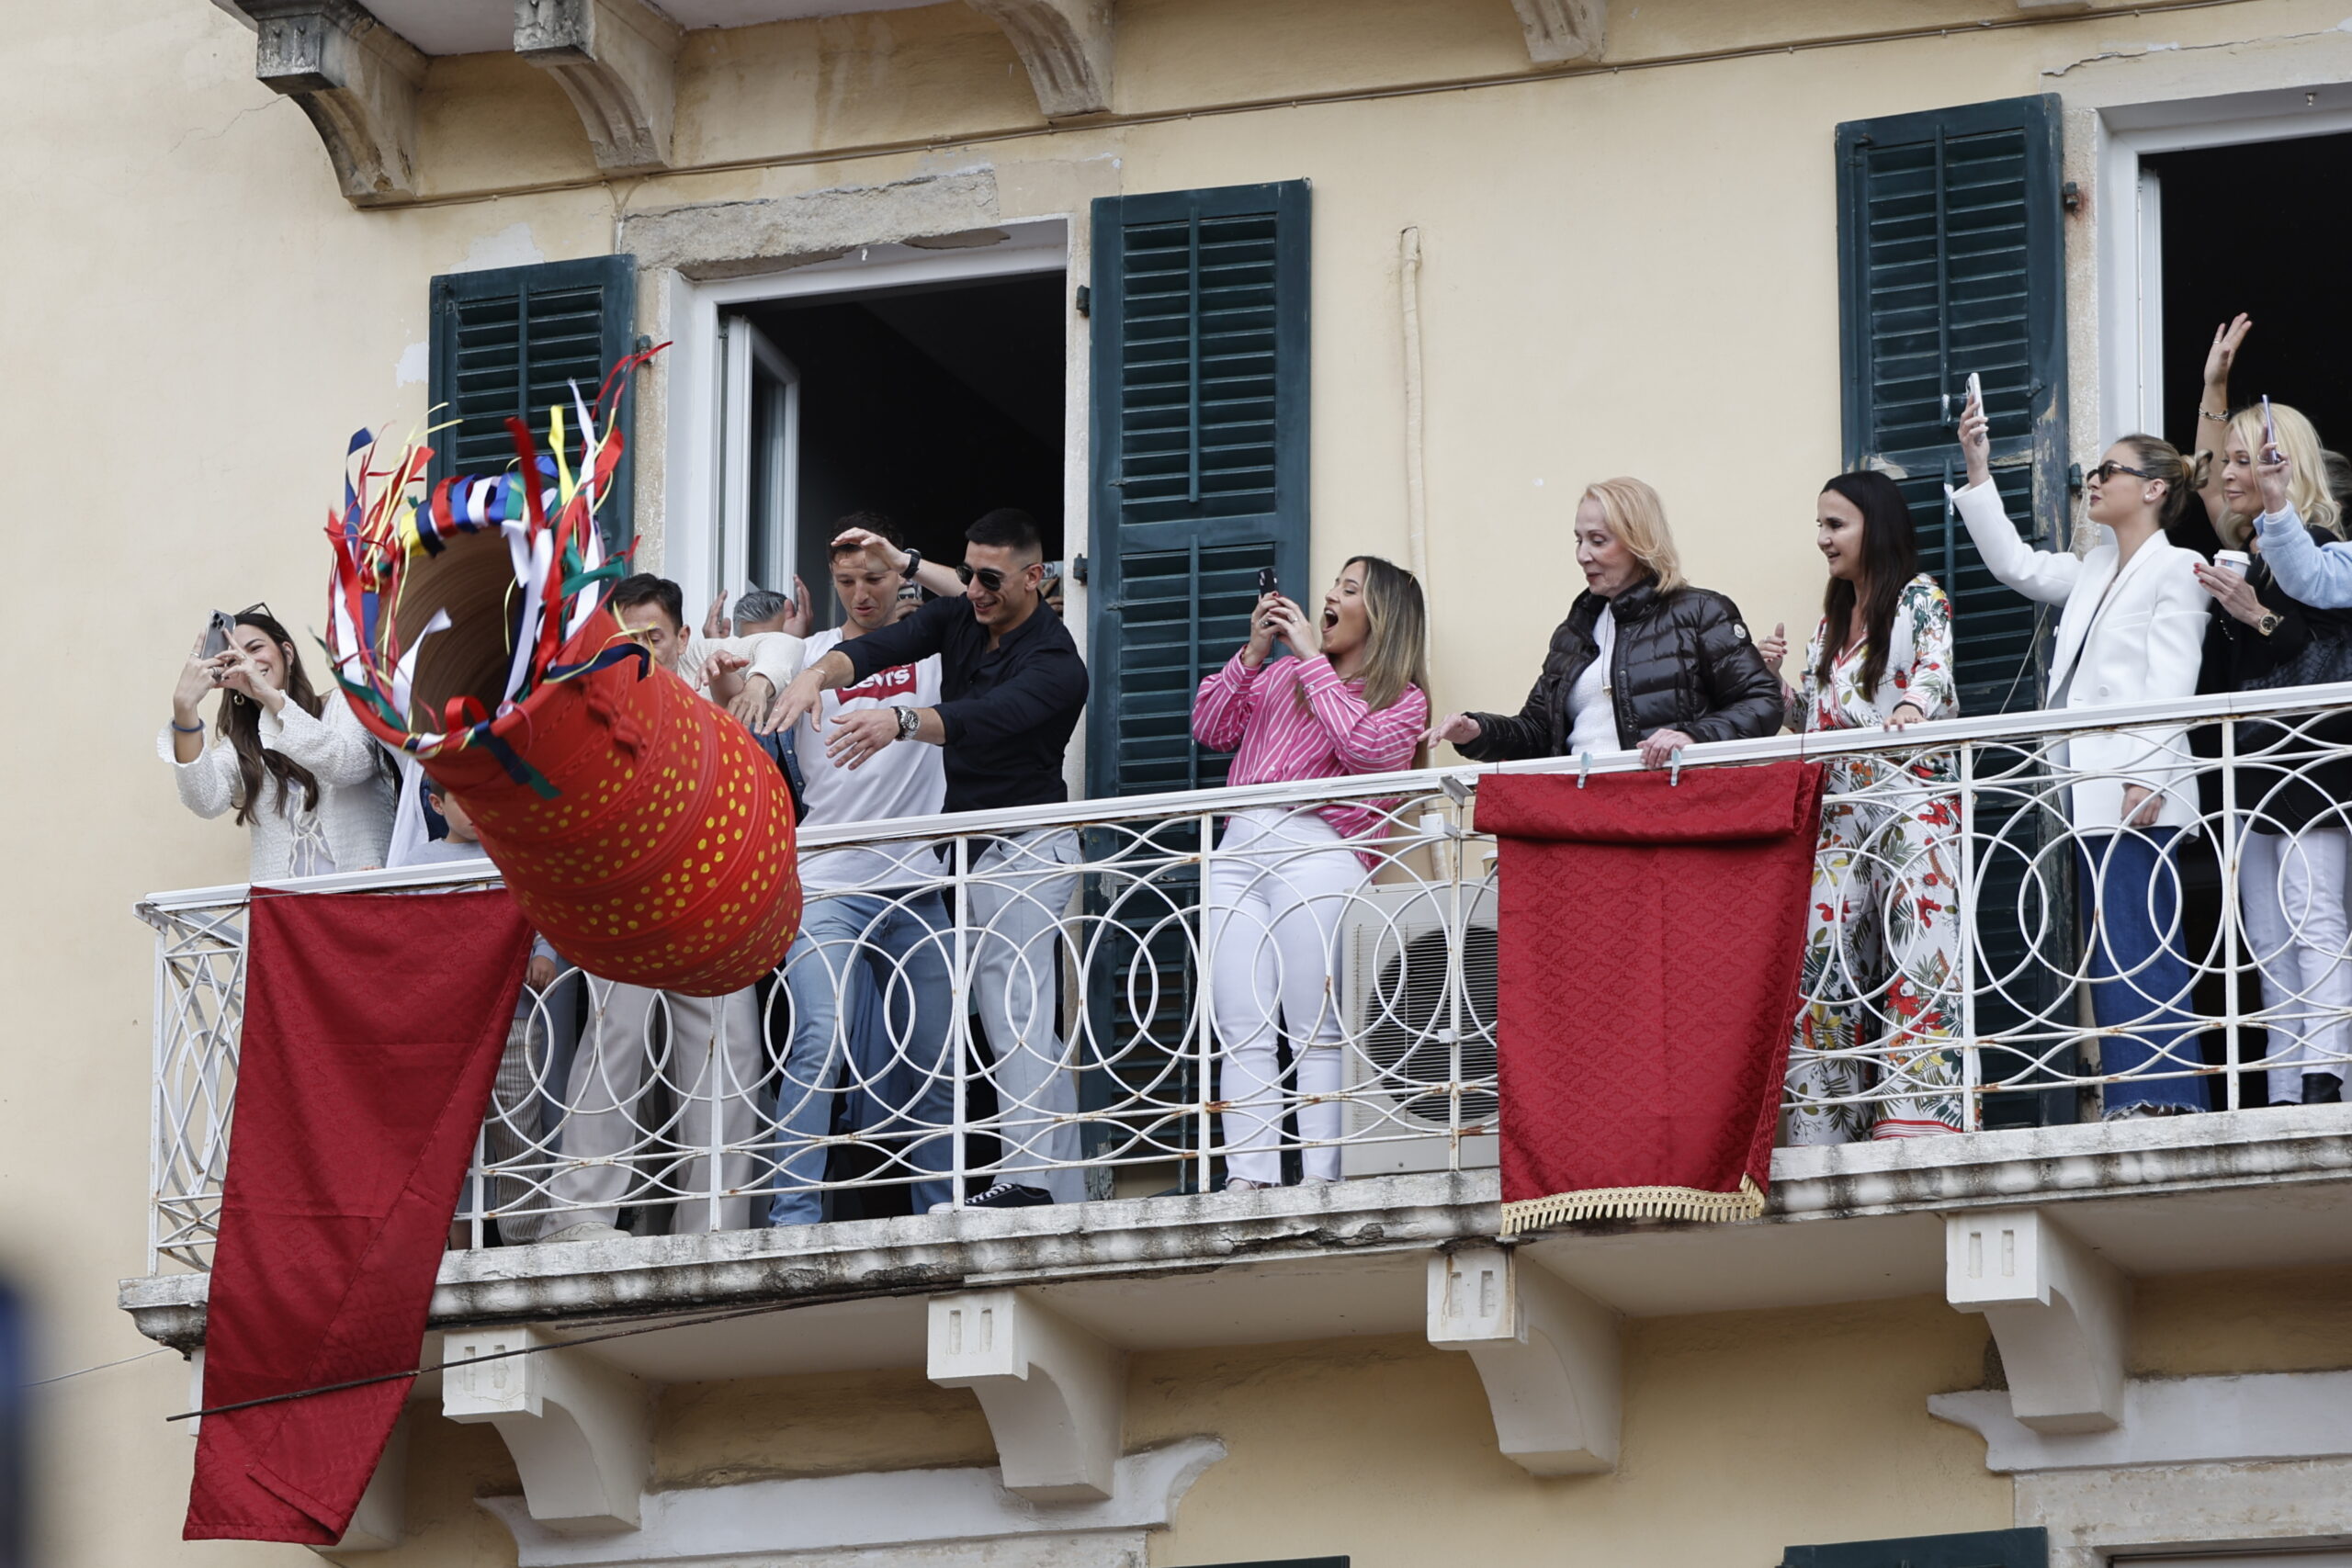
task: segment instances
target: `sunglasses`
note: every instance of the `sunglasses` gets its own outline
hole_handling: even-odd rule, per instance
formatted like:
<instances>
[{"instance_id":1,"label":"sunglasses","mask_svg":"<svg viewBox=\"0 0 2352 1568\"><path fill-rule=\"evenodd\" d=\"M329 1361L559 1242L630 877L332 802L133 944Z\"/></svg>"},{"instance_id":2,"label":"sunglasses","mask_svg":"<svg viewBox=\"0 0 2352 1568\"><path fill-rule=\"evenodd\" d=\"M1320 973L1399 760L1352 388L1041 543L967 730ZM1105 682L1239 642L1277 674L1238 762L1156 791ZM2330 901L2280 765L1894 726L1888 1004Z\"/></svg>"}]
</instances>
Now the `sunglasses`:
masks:
<instances>
[{"instance_id":1,"label":"sunglasses","mask_svg":"<svg viewBox=\"0 0 2352 1568\"><path fill-rule=\"evenodd\" d=\"M2127 474L2153 481L2159 477L2144 470L2112 460L2107 460L2088 470L2086 478L2092 481L2104 483L2111 479L2118 474Z\"/></svg>"},{"instance_id":2,"label":"sunglasses","mask_svg":"<svg viewBox=\"0 0 2352 1568\"><path fill-rule=\"evenodd\" d=\"M258 615L274 621L277 619L266 602L257 602L236 613L235 619L242 621L247 617Z\"/></svg>"},{"instance_id":3,"label":"sunglasses","mask_svg":"<svg viewBox=\"0 0 2352 1568\"><path fill-rule=\"evenodd\" d=\"M1005 581L1005 574L999 569L975 568L965 562L957 562L954 569L961 581L967 586L977 580L986 592L992 593L1001 592Z\"/></svg>"}]
</instances>

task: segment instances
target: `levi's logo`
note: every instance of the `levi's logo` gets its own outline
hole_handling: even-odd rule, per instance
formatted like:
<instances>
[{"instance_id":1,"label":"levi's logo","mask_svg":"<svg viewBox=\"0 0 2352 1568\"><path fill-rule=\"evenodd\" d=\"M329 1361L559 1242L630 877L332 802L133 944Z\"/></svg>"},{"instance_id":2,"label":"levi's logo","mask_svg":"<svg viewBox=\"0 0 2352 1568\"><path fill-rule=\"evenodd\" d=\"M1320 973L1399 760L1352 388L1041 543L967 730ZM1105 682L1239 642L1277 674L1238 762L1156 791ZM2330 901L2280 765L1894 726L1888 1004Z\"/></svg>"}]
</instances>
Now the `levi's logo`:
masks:
<instances>
[{"instance_id":1,"label":"levi's logo","mask_svg":"<svg viewBox=\"0 0 2352 1568\"><path fill-rule=\"evenodd\" d=\"M836 695L842 704L861 698L886 702L894 695L914 694L917 683L916 669L910 665L902 665L880 671L856 685L838 689Z\"/></svg>"}]
</instances>

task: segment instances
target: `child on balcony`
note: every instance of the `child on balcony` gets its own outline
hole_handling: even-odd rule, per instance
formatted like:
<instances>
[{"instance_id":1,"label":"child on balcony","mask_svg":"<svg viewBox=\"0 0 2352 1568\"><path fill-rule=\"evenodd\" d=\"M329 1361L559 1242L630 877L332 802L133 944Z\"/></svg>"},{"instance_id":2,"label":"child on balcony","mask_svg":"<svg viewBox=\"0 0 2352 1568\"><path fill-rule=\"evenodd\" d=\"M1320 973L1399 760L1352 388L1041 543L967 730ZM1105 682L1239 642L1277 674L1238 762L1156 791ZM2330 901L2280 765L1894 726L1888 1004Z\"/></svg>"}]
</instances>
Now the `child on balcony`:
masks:
<instances>
[{"instance_id":1,"label":"child on balcony","mask_svg":"<svg viewBox=\"0 0 2352 1568\"><path fill-rule=\"evenodd\" d=\"M1229 1190L1280 1186L1283 1104L1276 1051L1277 1020L1293 1046L1305 1179L1326 1182L1340 1176L1342 1027L1335 999L1336 931L1346 907L1368 883L1378 858L1359 846L1383 824L1380 802L1262 810L1235 812L1209 864L1202 904L1211 1017L1221 1045L1220 1091ZM1202 746L1237 753L1228 780L1234 785L1329 778L1409 767L1428 716L1424 596L1413 575L1375 557L1347 561L1315 620L1277 591L1260 597L1247 644L1198 689L1192 734ZM1278 640L1296 657L1272 660Z\"/></svg>"}]
</instances>

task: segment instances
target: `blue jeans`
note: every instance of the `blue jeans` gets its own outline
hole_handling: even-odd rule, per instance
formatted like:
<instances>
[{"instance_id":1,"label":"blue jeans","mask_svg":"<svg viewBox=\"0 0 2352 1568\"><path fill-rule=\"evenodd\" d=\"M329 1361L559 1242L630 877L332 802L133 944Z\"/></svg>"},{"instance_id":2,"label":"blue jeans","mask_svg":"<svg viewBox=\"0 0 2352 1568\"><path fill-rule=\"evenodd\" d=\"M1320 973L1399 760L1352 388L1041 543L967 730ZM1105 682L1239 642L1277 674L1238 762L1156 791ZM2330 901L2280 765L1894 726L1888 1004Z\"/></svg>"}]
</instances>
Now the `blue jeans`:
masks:
<instances>
[{"instance_id":1,"label":"blue jeans","mask_svg":"<svg viewBox=\"0 0 2352 1568\"><path fill-rule=\"evenodd\" d=\"M2134 1032L2104 1034L2101 1045L2102 1076L2142 1072L2172 1073L2202 1067L2198 1023L2186 1007L2193 978L2180 927L2181 874L2175 852L2177 829L2156 828L2127 832L2086 834L2078 842L2083 906L2089 911L2088 972L2095 1019L2103 1030L2132 1029ZM2106 1082L2101 1098L2105 1112L2142 1105L2208 1110L2206 1085L2201 1076Z\"/></svg>"},{"instance_id":2,"label":"blue jeans","mask_svg":"<svg viewBox=\"0 0 2352 1568\"><path fill-rule=\"evenodd\" d=\"M947 944L954 935L943 899L937 892L846 894L811 900L783 976L794 1015L775 1104L781 1189L768 1209L772 1226L820 1221L827 1150L808 1143L831 1133L836 1091L852 1098L853 1124L885 1150L892 1173L939 1173L911 1186L915 1213L951 1200L955 1082L946 1055L953 1002Z\"/></svg>"}]
</instances>

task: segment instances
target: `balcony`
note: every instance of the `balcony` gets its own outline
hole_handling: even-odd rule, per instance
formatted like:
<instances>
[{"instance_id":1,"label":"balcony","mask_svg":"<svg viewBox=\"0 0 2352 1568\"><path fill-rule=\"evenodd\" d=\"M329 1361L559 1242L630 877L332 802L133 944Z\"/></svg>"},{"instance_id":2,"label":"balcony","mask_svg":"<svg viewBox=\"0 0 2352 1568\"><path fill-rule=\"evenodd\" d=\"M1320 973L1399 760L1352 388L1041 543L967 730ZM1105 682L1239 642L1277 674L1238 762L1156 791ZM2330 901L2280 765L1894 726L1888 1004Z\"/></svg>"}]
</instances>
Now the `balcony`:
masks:
<instances>
[{"instance_id":1,"label":"balcony","mask_svg":"<svg viewBox=\"0 0 2352 1568\"><path fill-rule=\"evenodd\" d=\"M1455 1348L1528 1341L1525 1327L1453 1322L1448 1269L1501 1269L1521 1313L1647 1316L1936 1294L1990 1315L1953 1249L1995 1225L2050 1270L2104 1280L1995 1306L2017 1398L2057 1401L2051 1431L2098 1430L2120 1419L2120 1348L2099 1325L2131 1276L2352 1259L2352 1108L2268 1103L2270 1084L2346 1066L2347 1010L2315 983L2266 991L2240 885L2270 863L2247 849L2282 785L2337 754L2312 725L2352 699L2349 686L2106 711L2104 728L2169 728L2204 804L2178 854L2196 1041L2128 1071L2101 1071L2101 1046L2132 1029L2091 1022L2077 916L2089 881L2066 818L2065 737L2099 727L2041 714L1927 725L1903 736L1794 737L1694 748L1689 769L1804 757L1833 763L1831 807L1887 807L1929 788L1958 805L1951 840L1962 916L1950 1067L1962 1132L1777 1150L1767 1213L1753 1224L1571 1223L1498 1246L1495 845L1475 824L1483 769L1440 770L1317 785L1262 786L808 832L802 848L937 846L939 868L922 889L872 901L814 992L837 1020L821 1049L792 1049L808 953L760 993L744 1072L715 1096L671 1054L658 1021L630 1043L653 1064L641 1093L575 1071L590 985L574 972L531 996L514 1062L528 1066L494 1103L433 1302L434 1359L517 1333L650 1383L941 1364L942 1303L1001 1299L1111 1351L1423 1332ZM1328 1089L1225 1101L1196 960L1205 948L1200 892L1225 815L1371 803L1382 813L1376 868L1338 921L1339 1075ZM244 888L157 894L140 908L158 933L150 1274L123 1283L120 1302L150 1337L196 1351L235 1089ZM973 1009L978 933L947 917L925 928L949 1028L944 1054L914 1039L911 970L883 951L876 914L933 894L961 908L991 880L982 852L1008 833L1067 828L1080 842L1045 1010L1065 1045L1066 1101L1005 1079ZM1881 1106L1918 1088L1867 1037L1837 1076L1792 1091L1786 1109ZM1002 1167L1079 1200L1022 1209L922 1213L919 1182L975 1193ZM1225 1141L1253 1118L1289 1177L1336 1162L1339 1180L1225 1191ZM566 1189L593 1166L605 1174L626 1236L527 1246L587 1212ZM1510 1433L1496 1393L1504 1450L1542 1474L1605 1467L1613 1447ZM2192 1086L2207 1113L2100 1122L2099 1098L2154 1082ZM315 879L319 890L418 889L494 884L489 864ZM585 1160L567 1149L590 1092L626 1119L618 1153ZM854 1023L854 970L837 961L872 952L888 995L879 1022ZM2097 1386L2034 1393L2018 1366L2105 1366ZM1538 1336L1571 1383L1600 1363ZM820 1223L767 1226L779 1197ZM1578 772L1567 759L1510 770ZM724 1015L711 1055L730 1059Z\"/></svg>"}]
</instances>

